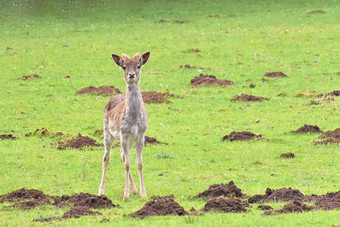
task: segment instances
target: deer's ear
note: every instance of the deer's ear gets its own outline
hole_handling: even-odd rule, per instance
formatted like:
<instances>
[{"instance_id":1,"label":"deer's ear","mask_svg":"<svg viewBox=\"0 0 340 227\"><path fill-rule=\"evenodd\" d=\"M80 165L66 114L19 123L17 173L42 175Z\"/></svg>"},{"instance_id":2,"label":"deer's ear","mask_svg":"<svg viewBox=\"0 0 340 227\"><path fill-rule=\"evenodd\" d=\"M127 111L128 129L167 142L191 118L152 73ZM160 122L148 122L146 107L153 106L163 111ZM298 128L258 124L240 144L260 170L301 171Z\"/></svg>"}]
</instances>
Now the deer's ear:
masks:
<instances>
[{"instance_id":1,"label":"deer's ear","mask_svg":"<svg viewBox=\"0 0 340 227\"><path fill-rule=\"evenodd\" d=\"M143 66L148 60L150 55L150 51L148 52L147 52L141 56L140 61Z\"/></svg>"},{"instance_id":2,"label":"deer's ear","mask_svg":"<svg viewBox=\"0 0 340 227\"><path fill-rule=\"evenodd\" d=\"M121 57L117 55L113 54L112 53L112 57L114 61L118 66L122 67L123 65L123 61Z\"/></svg>"}]
</instances>

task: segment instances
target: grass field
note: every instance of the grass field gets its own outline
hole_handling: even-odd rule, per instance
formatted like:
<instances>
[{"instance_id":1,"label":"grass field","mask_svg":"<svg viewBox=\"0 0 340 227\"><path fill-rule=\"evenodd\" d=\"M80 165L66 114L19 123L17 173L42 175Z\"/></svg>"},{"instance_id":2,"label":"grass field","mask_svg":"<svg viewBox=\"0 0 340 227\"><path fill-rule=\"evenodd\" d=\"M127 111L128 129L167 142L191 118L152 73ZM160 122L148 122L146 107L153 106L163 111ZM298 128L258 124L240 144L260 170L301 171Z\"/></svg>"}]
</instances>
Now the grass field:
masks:
<instances>
[{"instance_id":1,"label":"grass field","mask_svg":"<svg viewBox=\"0 0 340 227\"><path fill-rule=\"evenodd\" d=\"M93 136L94 131L102 128L103 109L109 96L75 95L78 90L87 86L112 85L125 92L123 73L112 61L111 53L132 55L139 52L151 51L151 57L142 70L141 91L168 91L180 97L169 99L171 103L146 105L149 118L148 134L169 145L149 145L144 148L144 177L148 198L133 195L128 202L122 201L125 175L118 148L113 149L106 179L106 195L121 208L100 211L103 216L90 216L51 222L55 225L68 226L121 225L142 226L325 226L340 225L340 210L319 211L265 217L255 206L245 213L210 213L195 217L151 217L141 220L125 216L140 209L151 196L175 195L177 202L187 210L191 208L201 209L206 202L201 199L192 199L194 195L207 189L212 184L233 182L248 195L263 194L267 187L274 188L290 187L298 189L306 195L340 191L340 148L335 144L314 146L312 140L318 140L318 134L297 135L288 133L306 124L316 125L325 131L340 128L339 96L332 101L314 96L340 89L340 2L336 0L320 1L205 1L164 1L104 1L11 1L5 0L0 2L0 113L0 134L13 134L17 140L0 140L0 195L25 187L37 189L53 195L72 194L82 192L97 194L101 175L103 148L58 150L52 145L57 139L47 136L24 136L35 129L44 127L53 132L61 131L75 136L79 133L90 136L100 142L102 138ZM49 206L26 210L6 208L6 204L0 204L0 226L45 225L31 221L36 218L62 215L65 210ZM202 73L233 81L236 85L225 87L216 86L197 88L190 87L190 80ZM263 135L264 140L237 142L220 142L223 136L232 132L245 130ZM231 102L232 97L243 93L266 97L270 100L258 103ZM288 78L270 79L262 83L263 74L272 71L283 71ZM131 157L133 175L137 181L136 159L133 151ZM297 156L293 159L282 159L279 154L292 151ZM23 80L16 78L34 73L42 77ZM186 64L202 67L191 69L179 68ZM281 208L284 203L272 203L273 208ZM321 8L326 13L308 13ZM168 22L158 23L161 19Z\"/></svg>"}]
</instances>

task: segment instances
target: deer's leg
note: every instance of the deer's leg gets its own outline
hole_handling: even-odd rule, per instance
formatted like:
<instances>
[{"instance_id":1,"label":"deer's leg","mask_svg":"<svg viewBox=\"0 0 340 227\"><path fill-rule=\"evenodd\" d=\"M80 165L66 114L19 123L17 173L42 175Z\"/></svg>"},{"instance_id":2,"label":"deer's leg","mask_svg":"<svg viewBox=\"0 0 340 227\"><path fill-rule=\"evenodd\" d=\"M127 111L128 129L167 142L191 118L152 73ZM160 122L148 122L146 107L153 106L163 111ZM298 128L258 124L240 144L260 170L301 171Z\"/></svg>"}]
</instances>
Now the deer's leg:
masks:
<instances>
[{"instance_id":1,"label":"deer's leg","mask_svg":"<svg viewBox=\"0 0 340 227\"><path fill-rule=\"evenodd\" d=\"M105 178L107 166L109 162L111 148L112 148L113 141L113 137L107 132L104 132L104 143L105 151L102 162L102 174L101 183L99 188L99 192L98 195L104 195L105 189Z\"/></svg>"},{"instance_id":2,"label":"deer's leg","mask_svg":"<svg viewBox=\"0 0 340 227\"><path fill-rule=\"evenodd\" d=\"M124 162L126 175L125 187L124 191L124 195L123 199L126 200L129 198L130 194L129 181L130 171L131 161L130 163L129 150L130 146L129 145L129 141L128 137L122 137L121 140L121 147L123 151L124 158Z\"/></svg>"},{"instance_id":3,"label":"deer's leg","mask_svg":"<svg viewBox=\"0 0 340 227\"><path fill-rule=\"evenodd\" d=\"M132 191L133 194L137 194L138 192L138 191L132 177L131 172L130 170L129 173L129 179L130 187ZM123 150L121 148L121 157L124 164L125 166L125 161L124 154Z\"/></svg>"},{"instance_id":4,"label":"deer's leg","mask_svg":"<svg viewBox=\"0 0 340 227\"><path fill-rule=\"evenodd\" d=\"M140 183L140 191L141 197L146 197L146 191L143 180L143 168L142 153L144 145L145 137L145 135L143 135L138 137L137 138L136 144L137 158L137 165L139 173Z\"/></svg>"}]
</instances>

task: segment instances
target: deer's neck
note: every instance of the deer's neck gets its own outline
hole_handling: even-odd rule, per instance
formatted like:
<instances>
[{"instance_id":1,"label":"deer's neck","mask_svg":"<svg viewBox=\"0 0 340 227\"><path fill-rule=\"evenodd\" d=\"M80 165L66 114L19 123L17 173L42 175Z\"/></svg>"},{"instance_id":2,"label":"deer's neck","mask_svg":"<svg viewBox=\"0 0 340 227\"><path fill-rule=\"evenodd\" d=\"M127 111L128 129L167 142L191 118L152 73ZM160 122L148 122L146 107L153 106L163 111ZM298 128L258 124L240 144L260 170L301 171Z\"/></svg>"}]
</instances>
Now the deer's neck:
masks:
<instances>
[{"instance_id":1,"label":"deer's neck","mask_svg":"<svg viewBox=\"0 0 340 227\"><path fill-rule=\"evenodd\" d=\"M134 118L138 118L141 114L142 110L142 97L139 85L139 83L135 84L135 83L131 84L128 84L127 87L127 92L126 97L127 95L126 110L126 114L130 117Z\"/></svg>"}]
</instances>

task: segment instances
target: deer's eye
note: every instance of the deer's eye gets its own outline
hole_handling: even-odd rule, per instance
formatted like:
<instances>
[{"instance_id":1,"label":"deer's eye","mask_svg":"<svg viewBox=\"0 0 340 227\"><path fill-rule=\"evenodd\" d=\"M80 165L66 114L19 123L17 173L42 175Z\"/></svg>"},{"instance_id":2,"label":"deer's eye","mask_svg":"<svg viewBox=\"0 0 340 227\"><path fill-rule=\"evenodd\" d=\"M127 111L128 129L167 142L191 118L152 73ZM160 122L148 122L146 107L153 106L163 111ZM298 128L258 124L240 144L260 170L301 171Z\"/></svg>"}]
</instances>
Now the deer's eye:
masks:
<instances>
[{"instance_id":1,"label":"deer's eye","mask_svg":"<svg viewBox=\"0 0 340 227\"><path fill-rule=\"evenodd\" d=\"M121 67L124 69L122 70L126 70L126 67L125 66Z\"/></svg>"},{"instance_id":2,"label":"deer's eye","mask_svg":"<svg viewBox=\"0 0 340 227\"><path fill-rule=\"evenodd\" d=\"M139 65L136 67L139 69L142 67Z\"/></svg>"}]
</instances>

